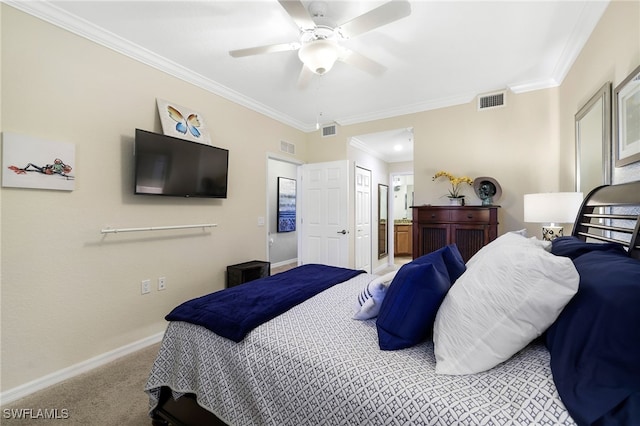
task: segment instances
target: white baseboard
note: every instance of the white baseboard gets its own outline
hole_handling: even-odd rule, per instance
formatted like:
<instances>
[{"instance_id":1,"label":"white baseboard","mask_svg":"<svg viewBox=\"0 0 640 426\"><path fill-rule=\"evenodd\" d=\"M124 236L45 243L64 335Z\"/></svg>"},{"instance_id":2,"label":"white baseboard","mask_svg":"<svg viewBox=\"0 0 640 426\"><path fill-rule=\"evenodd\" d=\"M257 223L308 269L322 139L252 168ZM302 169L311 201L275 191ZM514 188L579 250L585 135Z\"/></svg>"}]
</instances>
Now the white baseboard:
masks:
<instances>
[{"instance_id":1,"label":"white baseboard","mask_svg":"<svg viewBox=\"0 0 640 426\"><path fill-rule=\"evenodd\" d=\"M2 405L10 403L43 389L94 369L102 366L111 362L161 341L165 331L159 333L113 350L79 363L44 376L40 378L0 393L0 402Z\"/></svg>"},{"instance_id":2,"label":"white baseboard","mask_svg":"<svg viewBox=\"0 0 640 426\"><path fill-rule=\"evenodd\" d=\"M272 268L276 268L282 266L288 265L294 263L297 265L298 261L297 257L293 259L291 259L275 263L272 263L271 266Z\"/></svg>"},{"instance_id":3,"label":"white baseboard","mask_svg":"<svg viewBox=\"0 0 640 426\"><path fill-rule=\"evenodd\" d=\"M373 271L374 274L377 274L384 270L393 266L395 265L388 263L385 264L382 264L375 268Z\"/></svg>"}]
</instances>

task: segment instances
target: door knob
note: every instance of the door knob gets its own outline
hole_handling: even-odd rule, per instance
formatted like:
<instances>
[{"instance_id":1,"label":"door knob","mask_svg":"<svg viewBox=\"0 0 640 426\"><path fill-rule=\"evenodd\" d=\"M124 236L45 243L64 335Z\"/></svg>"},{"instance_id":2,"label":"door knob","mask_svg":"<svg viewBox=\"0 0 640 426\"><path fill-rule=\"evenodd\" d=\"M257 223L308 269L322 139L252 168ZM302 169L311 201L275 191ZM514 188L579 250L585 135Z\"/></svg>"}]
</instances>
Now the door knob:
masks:
<instances>
[{"instance_id":1,"label":"door knob","mask_svg":"<svg viewBox=\"0 0 640 426\"><path fill-rule=\"evenodd\" d=\"M343 235L347 234L347 231L343 229L342 231L338 231L337 233L339 234L343 234Z\"/></svg>"}]
</instances>

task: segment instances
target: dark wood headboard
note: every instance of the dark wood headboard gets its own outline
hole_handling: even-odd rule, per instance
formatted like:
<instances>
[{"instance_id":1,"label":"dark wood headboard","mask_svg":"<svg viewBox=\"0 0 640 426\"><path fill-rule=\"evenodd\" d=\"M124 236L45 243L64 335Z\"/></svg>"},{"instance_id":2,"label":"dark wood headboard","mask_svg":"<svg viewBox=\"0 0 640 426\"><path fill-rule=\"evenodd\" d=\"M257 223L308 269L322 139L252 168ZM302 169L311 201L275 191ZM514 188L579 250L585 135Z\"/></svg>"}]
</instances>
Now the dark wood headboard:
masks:
<instances>
[{"instance_id":1,"label":"dark wood headboard","mask_svg":"<svg viewBox=\"0 0 640 426\"><path fill-rule=\"evenodd\" d=\"M640 239L638 235L640 231L640 181L614 185L608 185L597 187L586 196L575 222L572 235L586 241L595 240L620 243L627 248L630 256L640 260Z\"/></svg>"}]
</instances>

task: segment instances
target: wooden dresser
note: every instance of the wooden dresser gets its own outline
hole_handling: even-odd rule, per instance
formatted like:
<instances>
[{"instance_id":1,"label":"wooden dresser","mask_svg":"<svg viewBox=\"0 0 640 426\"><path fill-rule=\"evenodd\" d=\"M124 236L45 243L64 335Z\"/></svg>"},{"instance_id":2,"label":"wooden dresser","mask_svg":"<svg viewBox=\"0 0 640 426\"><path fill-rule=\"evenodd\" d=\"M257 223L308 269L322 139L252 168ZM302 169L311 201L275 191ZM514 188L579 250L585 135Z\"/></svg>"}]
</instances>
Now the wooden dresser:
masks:
<instances>
[{"instance_id":1,"label":"wooden dresser","mask_svg":"<svg viewBox=\"0 0 640 426\"><path fill-rule=\"evenodd\" d=\"M413 206L413 258L416 258L450 244L455 243L466 262L482 247L497 238L498 232L498 220L497 216L498 206Z\"/></svg>"}]
</instances>

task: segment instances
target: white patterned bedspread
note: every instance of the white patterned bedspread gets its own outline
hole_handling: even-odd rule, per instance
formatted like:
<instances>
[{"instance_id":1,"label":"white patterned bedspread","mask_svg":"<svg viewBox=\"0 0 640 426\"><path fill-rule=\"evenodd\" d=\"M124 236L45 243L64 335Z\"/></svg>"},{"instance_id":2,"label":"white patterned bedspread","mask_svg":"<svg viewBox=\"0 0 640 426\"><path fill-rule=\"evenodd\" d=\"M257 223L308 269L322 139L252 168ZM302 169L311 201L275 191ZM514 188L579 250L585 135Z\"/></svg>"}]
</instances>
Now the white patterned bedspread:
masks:
<instances>
[{"instance_id":1,"label":"white patterned bedspread","mask_svg":"<svg viewBox=\"0 0 640 426\"><path fill-rule=\"evenodd\" d=\"M186 393L195 393L199 404L230 425L481 425L575 425L560 400L551 376L548 351L542 345L531 345L505 363L485 373L462 376L436 375L433 343L429 341L409 349L389 352L378 350L375 320L359 321L350 318L357 295L374 276L364 274L331 288L254 330L239 344L223 338L202 327L182 322L170 323L146 386L152 410L156 405L160 386L170 386L176 397Z\"/></svg>"}]
</instances>

